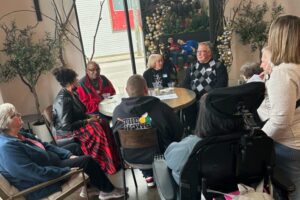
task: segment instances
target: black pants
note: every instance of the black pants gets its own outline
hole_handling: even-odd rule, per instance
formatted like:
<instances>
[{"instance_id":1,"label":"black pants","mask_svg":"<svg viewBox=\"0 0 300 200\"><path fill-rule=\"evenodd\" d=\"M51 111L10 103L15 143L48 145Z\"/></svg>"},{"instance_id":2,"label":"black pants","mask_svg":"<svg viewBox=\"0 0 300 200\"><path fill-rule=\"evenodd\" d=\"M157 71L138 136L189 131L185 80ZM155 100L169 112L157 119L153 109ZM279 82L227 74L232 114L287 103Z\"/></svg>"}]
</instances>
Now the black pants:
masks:
<instances>
[{"instance_id":1,"label":"black pants","mask_svg":"<svg viewBox=\"0 0 300 200\"><path fill-rule=\"evenodd\" d=\"M153 170L151 169L140 169L140 170L142 173L144 178L151 177L153 177Z\"/></svg>"},{"instance_id":2,"label":"black pants","mask_svg":"<svg viewBox=\"0 0 300 200\"><path fill-rule=\"evenodd\" d=\"M72 142L72 143L67 144L60 147L68 150L71 152L72 152L73 155L80 156L84 155L81 149L80 144L76 142Z\"/></svg>"},{"instance_id":3,"label":"black pants","mask_svg":"<svg viewBox=\"0 0 300 200\"><path fill-rule=\"evenodd\" d=\"M79 157L72 159L61 160L60 167L78 167L83 169L85 173L89 175L92 186L93 185L103 192L111 192L114 188L114 187L109 180L102 170L99 165L92 157L88 156L79 156Z\"/></svg>"},{"instance_id":4,"label":"black pants","mask_svg":"<svg viewBox=\"0 0 300 200\"><path fill-rule=\"evenodd\" d=\"M184 118L182 124L183 122L184 127L189 130L193 130L195 129L198 112L198 108L199 110L197 103L198 105L197 101L188 107L183 109L182 112L184 116L182 117Z\"/></svg>"},{"instance_id":5,"label":"black pants","mask_svg":"<svg viewBox=\"0 0 300 200\"><path fill-rule=\"evenodd\" d=\"M92 157L88 156L79 156L75 158L62 160L55 154L50 152L48 152L51 157L54 166L63 167L71 167L69 168L77 167L81 168L89 177L92 185L96 186L100 191L107 192L111 192L114 188L114 187L102 170L100 166ZM64 148L69 150L74 154L76 154L71 151L75 149L78 149L73 145L67 145L69 146L64 146Z\"/></svg>"}]
</instances>

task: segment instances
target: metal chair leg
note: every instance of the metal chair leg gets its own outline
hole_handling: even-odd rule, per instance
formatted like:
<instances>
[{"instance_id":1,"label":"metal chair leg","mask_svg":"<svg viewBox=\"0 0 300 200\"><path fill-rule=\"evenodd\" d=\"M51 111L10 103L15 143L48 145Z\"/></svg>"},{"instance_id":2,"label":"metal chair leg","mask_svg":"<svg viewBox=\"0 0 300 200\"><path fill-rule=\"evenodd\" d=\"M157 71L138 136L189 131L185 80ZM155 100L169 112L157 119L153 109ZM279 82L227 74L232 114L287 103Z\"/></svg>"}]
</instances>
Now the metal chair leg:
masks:
<instances>
[{"instance_id":1,"label":"metal chair leg","mask_svg":"<svg viewBox=\"0 0 300 200\"><path fill-rule=\"evenodd\" d=\"M125 171L125 167L124 167L123 168L123 184L125 193L124 198L126 200L127 199L126 188L126 178ZM124 165L123 163L123 167Z\"/></svg>"},{"instance_id":2,"label":"metal chair leg","mask_svg":"<svg viewBox=\"0 0 300 200\"><path fill-rule=\"evenodd\" d=\"M136 189L138 188L136 179L135 175L134 170L132 167L131 170L134 181Z\"/></svg>"}]
</instances>

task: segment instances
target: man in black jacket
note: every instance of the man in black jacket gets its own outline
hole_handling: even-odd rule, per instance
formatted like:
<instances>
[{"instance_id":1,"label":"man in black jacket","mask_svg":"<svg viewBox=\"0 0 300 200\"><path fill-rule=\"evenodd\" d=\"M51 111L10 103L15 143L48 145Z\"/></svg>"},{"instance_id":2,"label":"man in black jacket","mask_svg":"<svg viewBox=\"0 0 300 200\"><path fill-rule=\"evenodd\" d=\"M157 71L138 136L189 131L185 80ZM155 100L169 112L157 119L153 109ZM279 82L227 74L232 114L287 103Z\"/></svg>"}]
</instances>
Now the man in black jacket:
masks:
<instances>
[{"instance_id":1,"label":"man in black jacket","mask_svg":"<svg viewBox=\"0 0 300 200\"><path fill-rule=\"evenodd\" d=\"M156 128L157 131L160 153L164 153L165 150L171 142L176 141L181 136L183 132L183 128L181 123L176 115L173 110L169 106L162 102L157 98L152 96L148 96L148 88L145 80L142 76L138 75L132 75L127 82L126 90L130 98L123 98L121 104L116 107L113 113L113 132L116 134L119 129L122 129L128 125L128 122L131 123L129 126L134 127L136 129L145 126ZM142 170L143 174L146 179L148 186L153 186L154 184L152 176L152 170ZM145 124L140 124L139 120L142 116L146 116L148 120ZM146 157L147 152L143 153Z\"/></svg>"}]
</instances>

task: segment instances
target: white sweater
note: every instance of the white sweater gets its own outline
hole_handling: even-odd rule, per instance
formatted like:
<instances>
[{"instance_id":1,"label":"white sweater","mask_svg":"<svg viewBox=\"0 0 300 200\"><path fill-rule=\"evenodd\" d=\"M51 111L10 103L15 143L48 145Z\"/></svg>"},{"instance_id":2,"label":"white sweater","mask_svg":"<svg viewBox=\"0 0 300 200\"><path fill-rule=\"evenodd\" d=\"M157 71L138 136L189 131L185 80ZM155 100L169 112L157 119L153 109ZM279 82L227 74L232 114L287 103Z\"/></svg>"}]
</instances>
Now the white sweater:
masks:
<instances>
[{"instance_id":1,"label":"white sweater","mask_svg":"<svg viewBox=\"0 0 300 200\"><path fill-rule=\"evenodd\" d=\"M291 148L300 149L300 107L296 108L296 102L300 97L300 65L289 63L283 63L278 66L273 67L272 72L270 78L266 83L266 96L264 100L258 109L258 113L262 121L269 119L265 125L264 124L263 130L268 136L272 137L275 141L285 145Z\"/></svg>"}]
</instances>

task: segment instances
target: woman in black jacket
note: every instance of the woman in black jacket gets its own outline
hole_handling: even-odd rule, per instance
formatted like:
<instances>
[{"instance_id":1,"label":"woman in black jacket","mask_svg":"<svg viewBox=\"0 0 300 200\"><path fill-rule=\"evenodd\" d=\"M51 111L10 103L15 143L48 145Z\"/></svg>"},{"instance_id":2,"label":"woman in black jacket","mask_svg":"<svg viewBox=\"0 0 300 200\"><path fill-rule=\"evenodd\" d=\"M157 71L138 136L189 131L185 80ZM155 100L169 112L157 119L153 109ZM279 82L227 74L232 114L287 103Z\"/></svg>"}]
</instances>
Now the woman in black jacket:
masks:
<instances>
[{"instance_id":1,"label":"woman in black jacket","mask_svg":"<svg viewBox=\"0 0 300 200\"><path fill-rule=\"evenodd\" d=\"M77 74L71 69L62 67L54 70L53 74L63 88L59 92L53 104L53 123L56 130L56 138L63 138L74 137L80 141L82 151L87 155L92 156L100 165L103 171L109 174L113 174L118 171L120 165L120 161L112 133L107 122L102 120L95 116L89 116L85 114L86 109L79 99L75 92L78 85Z\"/></svg>"},{"instance_id":2,"label":"woman in black jacket","mask_svg":"<svg viewBox=\"0 0 300 200\"><path fill-rule=\"evenodd\" d=\"M164 87L168 87L168 83L173 82L175 83L177 80L177 73L175 68L173 64L169 61L164 61L163 55L159 54L151 54L149 57L147 65L148 69L144 72L143 76L145 79L147 83L148 88L152 88L157 87L161 88Z\"/></svg>"}]
</instances>

